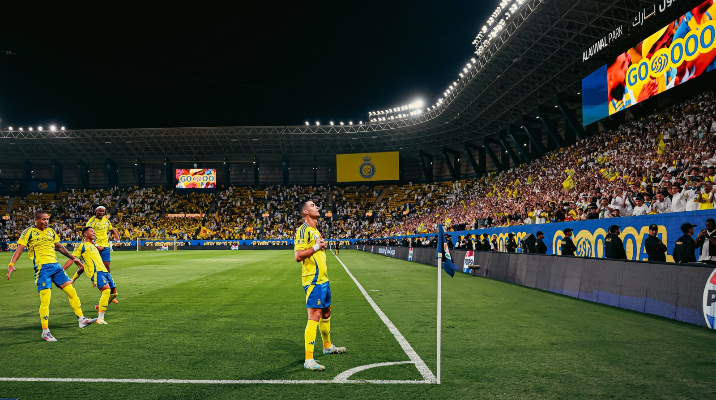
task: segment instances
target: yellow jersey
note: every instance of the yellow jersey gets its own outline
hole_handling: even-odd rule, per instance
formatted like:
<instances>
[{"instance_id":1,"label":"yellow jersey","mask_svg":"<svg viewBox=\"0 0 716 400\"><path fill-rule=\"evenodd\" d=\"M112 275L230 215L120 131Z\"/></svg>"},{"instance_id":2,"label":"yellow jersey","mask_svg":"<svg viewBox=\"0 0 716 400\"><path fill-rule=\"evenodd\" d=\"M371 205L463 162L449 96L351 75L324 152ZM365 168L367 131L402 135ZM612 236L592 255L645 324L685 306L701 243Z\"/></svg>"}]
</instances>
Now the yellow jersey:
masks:
<instances>
[{"instance_id":1,"label":"yellow jersey","mask_svg":"<svg viewBox=\"0 0 716 400\"><path fill-rule=\"evenodd\" d=\"M104 215L101 220L94 216L87 221L86 227L92 227L95 232L96 236L95 242L96 246L105 247L109 247L109 232L114 229L111 223Z\"/></svg>"},{"instance_id":2,"label":"yellow jersey","mask_svg":"<svg viewBox=\"0 0 716 400\"><path fill-rule=\"evenodd\" d=\"M95 245L92 243L86 241L76 247L72 254L80 259L80 260L85 267L85 272L91 280L97 272L108 272Z\"/></svg>"},{"instance_id":3,"label":"yellow jersey","mask_svg":"<svg viewBox=\"0 0 716 400\"><path fill-rule=\"evenodd\" d=\"M699 204L700 202L699 209L702 210L711 209L715 208L713 203L709 201L710 194L708 193L700 193L698 199Z\"/></svg>"},{"instance_id":4,"label":"yellow jersey","mask_svg":"<svg viewBox=\"0 0 716 400\"><path fill-rule=\"evenodd\" d=\"M55 244L60 241L60 237L50 228L46 228L45 230L41 230L33 226L26 229L22 233L17 243L28 248L29 257L35 266L47 264L58 263L55 251Z\"/></svg>"},{"instance_id":5,"label":"yellow jersey","mask_svg":"<svg viewBox=\"0 0 716 400\"><path fill-rule=\"evenodd\" d=\"M302 261L302 286L321 284L329 281L327 274L326 255L324 250L319 250L310 257ZM321 237L317 229L311 227L305 223L297 229L295 236L295 243L294 250L305 250L313 247Z\"/></svg>"}]
</instances>

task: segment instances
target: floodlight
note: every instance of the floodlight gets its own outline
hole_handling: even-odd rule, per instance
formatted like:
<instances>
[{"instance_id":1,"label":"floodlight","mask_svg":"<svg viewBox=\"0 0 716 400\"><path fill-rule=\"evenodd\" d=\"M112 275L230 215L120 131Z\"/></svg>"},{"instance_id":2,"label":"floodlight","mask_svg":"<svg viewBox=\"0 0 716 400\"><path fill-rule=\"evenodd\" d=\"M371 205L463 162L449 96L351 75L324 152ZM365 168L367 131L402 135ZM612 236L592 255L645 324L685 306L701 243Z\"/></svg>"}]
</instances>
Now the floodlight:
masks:
<instances>
[{"instance_id":1,"label":"floodlight","mask_svg":"<svg viewBox=\"0 0 716 400\"><path fill-rule=\"evenodd\" d=\"M309 124L309 122L307 121L305 123L307 127Z\"/></svg>"},{"instance_id":2,"label":"floodlight","mask_svg":"<svg viewBox=\"0 0 716 400\"><path fill-rule=\"evenodd\" d=\"M330 125L333 126L334 125L333 121L330 121Z\"/></svg>"},{"instance_id":3,"label":"floodlight","mask_svg":"<svg viewBox=\"0 0 716 400\"><path fill-rule=\"evenodd\" d=\"M359 121L359 125L360 123L362 126L363 122L364 121Z\"/></svg>"},{"instance_id":4,"label":"floodlight","mask_svg":"<svg viewBox=\"0 0 716 400\"><path fill-rule=\"evenodd\" d=\"M11 126L10 125L9 130L13 130L13 127Z\"/></svg>"},{"instance_id":5,"label":"floodlight","mask_svg":"<svg viewBox=\"0 0 716 400\"><path fill-rule=\"evenodd\" d=\"M353 125L352 121L349 121L349 125Z\"/></svg>"},{"instance_id":6,"label":"floodlight","mask_svg":"<svg viewBox=\"0 0 716 400\"><path fill-rule=\"evenodd\" d=\"M51 131L55 131L56 130L56 126L52 125L51 124L50 129Z\"/></svg>"},{"instance_id":7,"label":"floodlight","mask_svg":"<svg viewBox=\"0 0 716 400\"><path fill-rule=\"evenodd\" d=\"M31 127L29 127L29 131L33 131L33 128Z\"/></svg>"},{"instance_id":8,"label":"floodlight","mask_svg":"<svg viewBox=\"0 0 716 400\"><path fill-rule=\"evenodd\" d=\"M320 126L320 122L318 121L316 121L316 125L319 126Z\"/></svg>"},{"instance_id":9,"label":"floodlight","mask_svg":"<svg viewBox=\"0 0 716 400\"><path fill-rule=\"evenodd\" d=\"M23 131L23 128L21 127L20 126L19 131Z\"/></svg>"},{"instance_id":10,"label":"floodlight","mask_svg":"<svg viewBox=\"0 0 716 400\"><path fill-rule=\"evenodd\" d=\"M340 125L344 125L344 123L342 122L340 122Z\"/></svg>"},{"instance_id":11,"label":"floodlight","mask_svg":"<svg viewBox=\"0 0 716 400\"><path fill-rule=\"evenodd\" d=\"M64 131L65 129L64 125L63 127L62 125L61 130Z\"/></svg>"},{"instance_id":12,"label":"floodlight","mask_svg":"<svg viewBox=\"0 0 716 400\"><path fill-rule=\"evenodd\" d=\"M42 126L38 126L38 131L42 131Z\"/></svg>"}]
</instances>

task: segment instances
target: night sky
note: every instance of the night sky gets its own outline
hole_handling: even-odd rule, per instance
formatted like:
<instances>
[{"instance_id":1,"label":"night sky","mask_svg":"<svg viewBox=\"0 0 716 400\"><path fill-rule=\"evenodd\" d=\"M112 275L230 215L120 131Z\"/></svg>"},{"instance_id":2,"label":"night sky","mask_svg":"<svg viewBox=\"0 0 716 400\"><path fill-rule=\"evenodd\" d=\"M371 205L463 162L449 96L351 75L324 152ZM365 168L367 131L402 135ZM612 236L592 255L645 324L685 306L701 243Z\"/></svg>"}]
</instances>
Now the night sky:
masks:
<instances>
[{"instance_id":1,"label":"night sky","mask_svg":"<svg viewBox=\"0 0 716 400\"><path fill-rule=\"evenodd\" d=\"M499 2L429 1L386 2L378 1L268 2L194 2L191 7L183 3L71 1L4 0L0 30L0 51L11 50L18 55L0 56L0 127L65 125L68 129L256 125L302 125L306 121L323 123L367 120L367 112L407 104L419 98L433 104L473 55L472 40Z\"/></svg>"}]
</instances>

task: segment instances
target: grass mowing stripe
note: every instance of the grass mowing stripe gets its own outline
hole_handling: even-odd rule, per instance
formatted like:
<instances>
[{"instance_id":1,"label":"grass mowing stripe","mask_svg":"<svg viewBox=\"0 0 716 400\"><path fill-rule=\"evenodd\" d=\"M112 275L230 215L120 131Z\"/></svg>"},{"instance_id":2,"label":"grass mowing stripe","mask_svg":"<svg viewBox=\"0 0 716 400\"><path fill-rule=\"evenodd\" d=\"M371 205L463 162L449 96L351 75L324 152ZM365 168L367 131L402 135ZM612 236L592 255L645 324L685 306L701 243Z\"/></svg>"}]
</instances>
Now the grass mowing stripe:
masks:
<instances>
[{"instance_id":1,"label":"grass mowing stripe","mask_svg":"<svg viewBox=\"0 0 716 400\"><path fill-rule=\"evenodd\" d=\"M424 362L395 326L382 311L377 305L358 281L352 274L338 256L333 253L333 254L357 286L368 302L388 328L410 359L416 366L418 370L426 381L431 382L435 382L436 378Z\"/></svg>"}]
</instances>

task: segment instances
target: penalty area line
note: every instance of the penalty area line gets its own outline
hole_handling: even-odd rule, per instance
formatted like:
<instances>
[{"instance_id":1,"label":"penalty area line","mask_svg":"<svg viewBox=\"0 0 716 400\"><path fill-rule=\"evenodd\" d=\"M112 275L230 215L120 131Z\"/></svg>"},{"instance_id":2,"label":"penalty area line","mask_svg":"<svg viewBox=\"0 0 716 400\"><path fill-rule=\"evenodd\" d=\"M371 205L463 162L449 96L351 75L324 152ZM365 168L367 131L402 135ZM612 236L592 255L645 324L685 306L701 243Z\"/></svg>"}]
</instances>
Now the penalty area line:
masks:
<instances>
[{"instance_id":1,"label":"penalty area line","mask_svg":"<svg viewBox=\"0 0 716 400\"><path fill-rule=\"evenodd\" d=\"M333 251L332 253L355 283L368 302L396 339L413 364L414 364L424 379L425 383L436 383L436 378L429 368L409 343L390 320L382 311L346 266L338 256Z\"/></svg>"}]
</instances>

